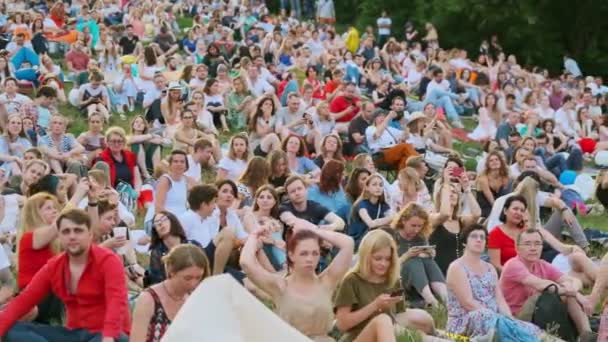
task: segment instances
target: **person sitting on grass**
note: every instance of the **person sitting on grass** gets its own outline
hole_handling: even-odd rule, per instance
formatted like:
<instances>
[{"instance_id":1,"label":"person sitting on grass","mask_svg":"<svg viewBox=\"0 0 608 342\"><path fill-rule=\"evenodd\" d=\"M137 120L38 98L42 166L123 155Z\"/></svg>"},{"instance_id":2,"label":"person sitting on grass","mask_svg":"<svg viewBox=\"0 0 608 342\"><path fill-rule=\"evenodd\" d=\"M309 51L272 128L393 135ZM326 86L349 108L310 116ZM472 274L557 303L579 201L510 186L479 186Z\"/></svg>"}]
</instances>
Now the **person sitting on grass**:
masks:
<instances>
[{"instance_id":1,"label":"person sitting on grass","mask_svg":"<svg viewBox=\"0 0 608 342\"><path fill-rule=\"evenodd\" d=\"M130 328L130 318L127 300L127 290L122 263L119 257L111 251L92 243L93 237L92 225L89 215L81 209L69 209L60 215L56 221L57 236L65 251L51 258L36 274L28 286L19 296L14 298L0 314L0 335L7 341L11 342L59 340L67 342L75 342L97 340L104 342L127 342ZM65 326L51 326L19 321L22 317L49 294L55 295L65 304L67 321Z\"/></svg>"}]
</instances>

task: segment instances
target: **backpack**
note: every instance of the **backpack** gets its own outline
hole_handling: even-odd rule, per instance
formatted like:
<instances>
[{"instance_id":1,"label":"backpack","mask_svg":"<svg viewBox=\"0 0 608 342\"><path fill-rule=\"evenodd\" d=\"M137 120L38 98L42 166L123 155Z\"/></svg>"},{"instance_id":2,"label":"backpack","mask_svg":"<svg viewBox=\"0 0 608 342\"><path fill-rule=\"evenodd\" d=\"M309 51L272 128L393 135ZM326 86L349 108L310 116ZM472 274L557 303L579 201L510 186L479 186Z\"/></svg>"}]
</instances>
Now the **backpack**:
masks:
<instances>
[{"instance_id":1,"label":"backpack","mask_svg":"<svg viewBox=\"0 0 608 342\"><path fill-rule=\"evenodd\" d=\"M577 340L576 328L570 317L565 303L561 299L558 293L557 285L551 284L545 288L538 298L534 310L532 318L532 323L551 334L556 335L563 340L573 342Z\"/></svg>"}]
</instances>

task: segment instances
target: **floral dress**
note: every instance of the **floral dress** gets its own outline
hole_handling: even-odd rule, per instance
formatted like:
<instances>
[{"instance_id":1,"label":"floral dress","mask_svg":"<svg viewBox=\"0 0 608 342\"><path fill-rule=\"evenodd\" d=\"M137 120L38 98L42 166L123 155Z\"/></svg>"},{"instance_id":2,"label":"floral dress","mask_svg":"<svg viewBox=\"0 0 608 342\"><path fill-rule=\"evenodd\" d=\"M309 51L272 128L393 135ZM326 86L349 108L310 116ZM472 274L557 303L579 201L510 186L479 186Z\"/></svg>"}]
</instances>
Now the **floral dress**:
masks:
<instances>
[{"instance_id":1,"label":"floral dress","mask_svg":"<svg viewBox=\"0 0 608 342\"><path fill-rule=\"evenodd\" d=\"M484 336L492 332L496 325L497 321L501 314L499 314L495 291L498 280L496 274L491 270L491 266L487 265L486 271L482 275L478 275L468 269L466 266L462 265L467 275L472 293L473 299L480 303L484 304L485 308L473 311L466 311L462 306L451 289L448 289L448 317L447 330L451 333L463 335L470 337ZM541 330L532 324L518 320L513 320L514 325L538 338L541 336Z\"/></svg>"}]
</instances>

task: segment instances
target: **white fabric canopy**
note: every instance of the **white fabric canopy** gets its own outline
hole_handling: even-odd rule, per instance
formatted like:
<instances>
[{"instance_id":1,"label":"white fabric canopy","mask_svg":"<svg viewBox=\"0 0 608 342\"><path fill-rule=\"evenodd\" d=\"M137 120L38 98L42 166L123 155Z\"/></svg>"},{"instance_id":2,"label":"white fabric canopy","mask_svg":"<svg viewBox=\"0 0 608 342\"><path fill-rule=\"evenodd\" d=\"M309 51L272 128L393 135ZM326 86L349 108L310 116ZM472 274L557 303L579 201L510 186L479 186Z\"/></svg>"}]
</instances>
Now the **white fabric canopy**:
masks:
<instances>
[{"instance_id":1,"label":"white fabric canopy","mask_svg":"<svg viewBox=\"0 0 608 342\"><path fill-rule=\"evenodd\" d=\"M311 342L311 340L286 323L237 282L230 275L220 275L206 279L193 293L176 316L161 342L203 342L208 341L219 342L267 342L272 341Z\"/></svg>"}]
</instances>

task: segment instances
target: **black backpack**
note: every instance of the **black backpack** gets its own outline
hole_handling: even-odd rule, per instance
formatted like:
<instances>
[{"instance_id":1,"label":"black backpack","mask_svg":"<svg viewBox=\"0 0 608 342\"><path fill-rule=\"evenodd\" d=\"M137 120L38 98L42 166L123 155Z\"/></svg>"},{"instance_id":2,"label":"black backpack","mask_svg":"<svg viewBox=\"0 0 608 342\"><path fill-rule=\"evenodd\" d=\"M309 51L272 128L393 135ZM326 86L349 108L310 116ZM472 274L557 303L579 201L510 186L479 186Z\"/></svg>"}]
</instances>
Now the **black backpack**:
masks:
<instances>
[{"instance_id":1,"label":"black backpack","mask_svg":"<svg viewBox=\"0 0 608 342\"><path fill-rule=\"evenodd\" d=\"M545 288L539 297L535 305L534 311L531 322L552 335L556 335L563 340L573 342L577 340L577 331L575 326L568 313L567 306L561 299L558 293L558 287L554 283Z\"/></svg>"}]
</instances>

